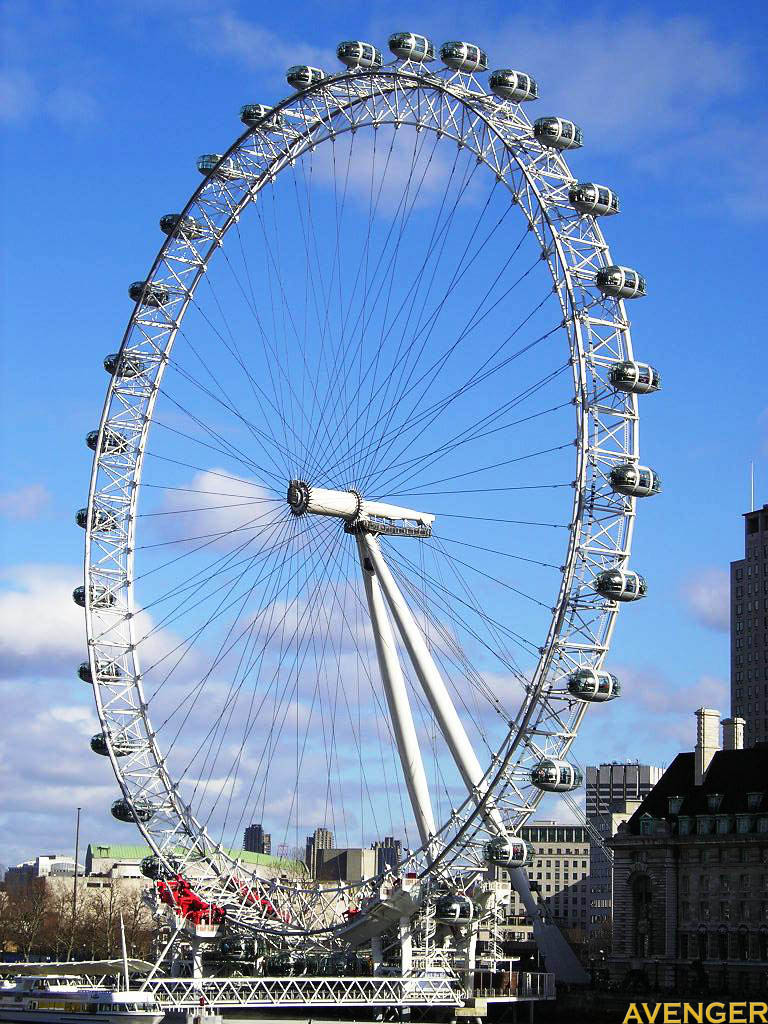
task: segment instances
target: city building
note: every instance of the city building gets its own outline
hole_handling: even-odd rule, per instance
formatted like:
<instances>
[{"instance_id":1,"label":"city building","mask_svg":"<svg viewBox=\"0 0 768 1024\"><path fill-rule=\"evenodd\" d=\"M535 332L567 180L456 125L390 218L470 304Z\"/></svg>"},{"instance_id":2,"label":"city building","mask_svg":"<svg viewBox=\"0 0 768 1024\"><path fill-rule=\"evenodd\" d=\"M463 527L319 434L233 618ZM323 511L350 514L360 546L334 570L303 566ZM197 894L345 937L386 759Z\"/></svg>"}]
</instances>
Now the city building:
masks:
<instances>
[{"instance_id":1,"label":"city building","mask_svg":"<svg viewBox=\"0 0 768 1024\"><path fill-rule=\"evenodd\" d=\"M261 823L254 823L247 827L244 832L243 847L245 851L249 852L271 855L271 834L265 832Z\"/></svg>"},{"instance_id":2,"label":"city building","mask_svg":"<svg viewBox=\"0 0 768 1024\"><path fill-rule=\"evenodd\" d=\"M745 744L748 748L758 742L768 741L768 503L761 509L744 514L745 538L745 558L731 563L730 579L731 617L731 714L746 719Z\"/></svg>"},{"instance_id":3,"label":"city building","mask_svg":"<svg viewBox=\"0 0 768 1024\"><path fill-rule=\"evenodd\" d=\"M564 932L572 932L574 938L583 938L587 933L590 913L589 900L590 848L588 831L583 825L561 824L554 821L540 821L528 824L520 830L520 834L534 849L532 862L526 869L532 888L538 892L538 899L548 910L552 918ZM508 914L501 931L505 942L526 942L532 937L532 926L517 893L512 890ZM494 879L505 881L510 877L505 869L496 868L491 871Z\"/></svg>"},{"instance_id":4,"label":"city building","mask_svg":"<svg viewBox=\"0 0 768 1024\"><path fill-rule=\"evenodd\" d=\"M335 882L358 882L364 879L373 877L376 873L377 852L373 849L353 848L345 848L341 849L318 847L315 851L315 867L314 876L318 881Z\"/></svg>"},{"instance_id":5,"label":"city building","mask_svg":"<svg viewBox=\"0 0 768 1024\"><path fill-rule=\"evenodd\" d=\"M39 856L7 869L4 878L6 888L10 890L24 888L34 880L51 878L55 879L64 878L73 879L75 872L75 862L73 857L69 855L50 854ZM84 874L84 867L78 863L78 875Z\"/></svg>"},{"instance_id":6,"label":"city building","mask_svg":"<svg viewBox=\"0 0 768 1024\"><path fill-rule=\"evenodd\" d=\"M723 744L720 748L720 715L715 709L698 709L696 750L678 754L649 795L610 843L614 851L614 910L612 976L624 984L634 979L650 985L700 992L765 993L768 973L768 743L743 747L744 721L738 717L722 721Z\"/></svg>"},{"instance_id":7,"label":"city building","mask_svg":"<svg viewBox=\"0 0 768 1024\"><path fill-rule=\"evenodd\" d=\"M381 874L388 870L394 871L402 859L402 841L391 836L387 836L382 840L378 840L373 843L370 848L376 852L376 864L375 868L376 874Z\"/></svg>"},{"instance_id":8,"label":"city building","mask_svg":"<svg viewBox=\"0 0 768 1024\"><path fill-rule=\"evenodd\" d=\"M591 828L599 832L604 841L611 838L632 815L660 778L663 771L659 767L645 764L612 762L593 766L588 765L586 771L586 817ZM612 863L603 846L592 841L590 852L590 904L589 933L608 932L612 917Z\"/></svg>"},{"instance_id":9,"label":"city building","mask_svg":"<svg viewBox=\"0 0 768 1024\"><path fill-rule=\"evenodd\" d=\"M334 848L334 836L331 830L322 827L316 829L312 836L307 836L306 841L305 863L311 875L315 877L318 859L317 855L319 850L329 850Z\"/></svg>"}]
</instances>

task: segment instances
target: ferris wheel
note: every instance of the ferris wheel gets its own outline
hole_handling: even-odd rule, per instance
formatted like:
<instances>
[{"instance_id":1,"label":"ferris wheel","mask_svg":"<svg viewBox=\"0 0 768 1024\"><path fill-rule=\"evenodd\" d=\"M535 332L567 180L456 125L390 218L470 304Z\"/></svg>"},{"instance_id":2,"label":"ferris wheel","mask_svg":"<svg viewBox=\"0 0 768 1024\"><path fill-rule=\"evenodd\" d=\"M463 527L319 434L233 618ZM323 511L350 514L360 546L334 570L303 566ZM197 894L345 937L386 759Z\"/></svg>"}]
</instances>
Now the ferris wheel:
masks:
<instances>
[{"instance_id":1,"label":"ferris wheel","mask_svg":"<svg viewBox=\"0 0 768 1024\"><path fill-rule=\"evenodd\" d=\"M639 461L638 400L661 387L657 370L634 359L625 302L647 291L640 273L613 261L599 223L620 210L614 190L572 174L563 155L582 146L581 129L562 116L527 117L539 87L528 73L488 69L486 54L472 43L448 42L438 52L424 36L400 32L389 39L390 63L368 42L339 44L340 73L302 65L288 69L289 97L274 105L247 103L240 113L245 130L225 153L200 156L201 182L181 211L160 218L164 241L148 273L128 289L135 305L119 350L104 361L111 376L100 424L86 439L94 454L88 504L76 517L86 534L85 581L73 597L84 608L89 653L78 674L93 687L102 729L90 745L112 763L121 791L111 813L138 826L155 853L145 870L161 883L181 878L229 930L255 931L276 949L298 943L358 945L431 900L439 921L461 926L479 913L472 888L489 864L507 869L542 937L546 931L523 870L531 854L520 831L546 793L568 794L583 782L570 751L586 709L620 696L620 682L604 665L619 606L645 596L646 581L628 565L636 500L659 492L659 476ZM367 848L387 835L403 837L402 858L356 880L333 876L333 859L312 879L298 866L255 874L240 852L243 828L262 821L297 862L307 834L322 826L338 848Z\"/></svg>"}]
</instances>

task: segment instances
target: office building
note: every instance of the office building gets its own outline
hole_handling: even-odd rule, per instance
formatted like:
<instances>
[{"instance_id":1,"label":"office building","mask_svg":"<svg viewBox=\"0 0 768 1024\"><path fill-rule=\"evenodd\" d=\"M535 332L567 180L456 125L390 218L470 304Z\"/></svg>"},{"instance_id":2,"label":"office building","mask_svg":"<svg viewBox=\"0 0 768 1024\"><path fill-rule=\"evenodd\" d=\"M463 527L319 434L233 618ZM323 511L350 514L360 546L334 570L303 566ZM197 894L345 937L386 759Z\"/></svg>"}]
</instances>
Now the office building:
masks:
<instances>
[{"instance_id":1,"label":"office building","mask_svg":"<svg viewBox=\"0 0 768 1024\"><path fill-rule=\"evenodd\" d=\"M260 822L249 826L244 830L243 849L248 852L271 855L271 834L265 832Z\"/></svg>"},{"instance_id":2,"label":"office building","mask_svg":"<svg viewBox=\"0 0 768 1024\"><path fill-rule=\"evenodd\" d=\"M768 741L768 503L761 509L744 514L745 538L744 558L731 563L730 579L731 615L731 714L745 719L745 747Z\"/></svg>"},{"instance_id":3,"label":"office building","mask_svg":"<svg viewBox=\"0 0 768 1024\"><path fill-rule=\"evenodd\" d=\"M393 871L396 869L402 859L402 841L391 836L387 836L382 840L378 840L371 844L371 848L376 854L376 874L381 874L388 870Z\"/></svg>"},{"instance_id":4,"label":"office building","mask_svg":"<svg viewBox=\"0 0 768 1024\"><path fill-rule=\"evenodd\" d=\"M318 863L318 851L323 850L329 850L334 848L334 836L331 830L322 827L316 829L312 836L307 836L306 841L305 863L311 875L315 876Z\"/></svg>"},{"instance_id":5,"label":"office building","mask_svg":"<svg viewBox=\"0 0 768 1024\"><path fill-rule=\"evenodd\" d=\"M768 964L768 744L743 748L743 722L739 717L723 721L723 745L720 749L720 716L716 710L704 708L697 710L697 742L694 752L679 753L652 791L610 843L614 851L614 908L612 976L620 983L655 986L685 992L737 992L739 998L765 993Z\"/></svg>"},{"instance_id":6,"label":"office building","mask_svg":"<svg viewBox=\"0 0 768 1024\"><path fill-rule=\"evenodd\" d=\"M661 777L661 768L652 765L613 762L594 766L588 765L586 771L586 811L588 823L605 840L610 839L631 816ZM604 849L599 843L591 842L589 890L590 904L589 931L593 933L610 928L612 914L612 864Z\"/></svg>"}]
</instances>

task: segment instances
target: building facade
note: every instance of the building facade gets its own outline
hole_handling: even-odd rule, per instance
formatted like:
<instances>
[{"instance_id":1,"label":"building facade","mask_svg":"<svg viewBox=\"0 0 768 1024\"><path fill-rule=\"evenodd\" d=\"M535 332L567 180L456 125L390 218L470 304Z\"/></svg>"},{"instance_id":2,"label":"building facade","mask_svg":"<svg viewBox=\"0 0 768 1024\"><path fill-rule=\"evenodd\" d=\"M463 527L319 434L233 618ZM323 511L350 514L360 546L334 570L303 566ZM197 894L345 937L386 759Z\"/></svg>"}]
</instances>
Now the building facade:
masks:
<instances>
[{"instance_id":1,"label":"building facade","mask_svg":"<svg viewBox=\"0 0 768 1024\"><path fill-rule=\"evenodd\" d=\"M744 558L731 563L730 582L731 614L731 713L746 719L745 745L749 747L758 742L768 741L768 503L763 508L744 514L745 550Z\"/></svg>"},{"instance_id":2,"label":"building facade","mask_svg":"<svg viewBox=\"0 0 768 1024\"><path fill-rule=\"evenodd\" d=\"M584 826L558 823L553 821L541 821L525 825L519 833L533 848L532 862L526 869L532 888L538 895L539 902L545 906L555 923L574 938L583 938L587 933L590 909L589 904L590 844L587 830ZM509 907L502 931L504 942L527 942L532 936L532 925L516 891L512 889ZM509 873L497 867L493 872L493 879L508 881Z\"/></svg>"},{"instance_id":3,"label":"building facade","mask_svg":"<svg viewBox=\"0 0 768 1024\"><path fill-rule=\"evenodd\" d=\"M381 874L388 870L394 871L402 859L402 841L391 836L387 836L382 840L378 840L371 844L371 849L375 851L376 857L376 874Z\"/></svg>"},{"instance_id":4,"label":"building facade","mask_svg":"<svg viewBox=\"0 0 768 1024\"><path fill-rule=\"evenodd\" d=\"M652 791L610 843L614 851L614 920L611 970L615 980L628 983L633 975L654 986L694 992L764 993L768 987L768 743L743 748L743 722L737 718L723 721L723 746L721 750L719 712L703 708L697 711L698 740L693 753L679 753Z\"/></svg>"},{"instance_id":5,"label":"building facade","mask_svg":"<svg viewBox=\"0 0 768 1024\"><path fill-rule=\"evenodd\" d=\"M311 875L314 877L317 871L318 859L318 852L321 850L329 850L334 848L334 837L332 831L323 827L316 829L312 835L306 837L305 863Z\"/></svg>"},{"instance_id":6,"label":"building facade","mask_svg":"<svg viewBox=\"0 0 768 1024\"><path fill-rule=\"evenodd\" d=\"M661 768L652 765L612 762L586 768L586 815L590 826L600 834L604 841L610 839L633 814L661 777ZM592 841L590 851L590 913L588 927L591 933L608 932L612 919L612 864L603 846Z\"/></svg>"},{"instance_id":7,"label":"building facade","mask_svg":"<svg viewBox=\"0 0 768 1024\"><path fill-rule=\"evenodd\" d=\"M253 823L244 830L243 849L248 852L271 855L271 834L265 832L261 823Z\"/></svg>"}]
</instances>

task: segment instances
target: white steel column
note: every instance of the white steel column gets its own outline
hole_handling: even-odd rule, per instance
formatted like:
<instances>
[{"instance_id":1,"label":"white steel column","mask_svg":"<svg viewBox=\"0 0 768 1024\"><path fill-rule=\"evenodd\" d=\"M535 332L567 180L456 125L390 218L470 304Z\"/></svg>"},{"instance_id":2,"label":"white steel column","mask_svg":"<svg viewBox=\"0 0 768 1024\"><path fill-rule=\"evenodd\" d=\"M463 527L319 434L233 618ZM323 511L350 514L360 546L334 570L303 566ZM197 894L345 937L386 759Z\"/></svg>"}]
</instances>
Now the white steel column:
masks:
<instances>
[{"instance_id":1,"label":"white steel column","mask_svg":"<svg viewBox=\"0 0 768 1024\"><path fill-rule=\"evenodd\" d=\"M469 791L479 802L487 788L482 781L484 774L450 696L420 630L381 553L377 538L368 534L361 534L357 540L370 558L417 674L457 766ZM484 816L491 827L502 837L507 835L500 812L492 803L485 805Z\"/></svg>"},{"instance_id":2,"label":"white steel column","mask_svg":"<svg viewBox=\"0 0 768 1024\"><path fill-rule=\"evenodd\" d=\"M357 541L369 556L422 685L457 766L469 791L479 803L487 788L483 781L483 773L465 730L419 628L381 553L377 538L368 534L360 534ZM582 983L588 976L558 928L545 920L542 909L534 899L526 872L521 867L509 870L511 883L519 894L533 925L534 936L547 963L553 966L562 981ZM486 824L505 839L507 834L500 811L496 806L487 802L483 813Z\"/></svg>"},{"instance_id":3,"label":"white steel column","mask_svg":"<svg viewBox=\"0 0 768 1024\"><path fill-rule=\"evenodd\" d=\"M431 863L434 855L433 841L436 830L431 802L422 758L405 683L397 651L395 639L377 577L370 568L363 534L357 534L357 541L367 600L371 618L379 666L404 775L421 841Z\"/></svg>"}]
</instances>

